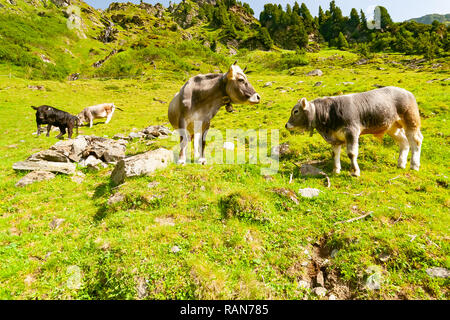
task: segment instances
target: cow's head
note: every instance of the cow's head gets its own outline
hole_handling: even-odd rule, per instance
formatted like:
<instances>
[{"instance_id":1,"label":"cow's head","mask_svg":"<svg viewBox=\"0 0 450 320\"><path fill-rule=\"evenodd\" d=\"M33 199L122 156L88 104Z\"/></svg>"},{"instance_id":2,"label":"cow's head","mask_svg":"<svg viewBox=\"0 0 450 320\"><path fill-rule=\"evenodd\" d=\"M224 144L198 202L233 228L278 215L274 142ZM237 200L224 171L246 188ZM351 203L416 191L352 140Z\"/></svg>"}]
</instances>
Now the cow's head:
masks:
<instances>
[{"instance_id":1,"label":"cow's head","mask_svg":"<svg viewBox=\"0 0 450 320\"><path fill-rule=\"evenodd\" d=\"M84 111L80 112L76 117L77 117L79 121L79 125L81 126L84 125L85 122L89 122L88 121L85 117L84 115Z\"/></svg>"},{"instance_id":2,"label":"cow's head","mask_svg":"<svg viewBox=\"0 0 450 320\"><path fill-rule=\"evenodd\" d=\"M38 122L45 122L48 116L51 111L51 107L47 106L42 106L38 107L32 106L30 107L36 110L36 119L40 121Z\"/></svg>"},{"instance_id":3,"label":"cow's head","mask_svg":"<svg viewBox=\"0 0 450 320\"><path fill-rule=\"evenodd\" d=\"M285 125L286 129L292 131L295 129L302 131L308 130L312 130L313 123L315 115L315 109L313 105L309 102L308 102L306 98L302 98L292 109L291 114L289 121Z\"/></svg>"},{"instance_id":4,"label":"cow's head","mask_svg":"<svg viewBox=\"0 0 450 320\"><path fill-rule=\"evenodd\" d=\"M260 103L260 97L253 87L249 82L244 72L237 64L236 61L230 68L227 74L227 80L226 91L230 98L233 103L240 104L256 104Z\"/></svg>"}]
</instances>

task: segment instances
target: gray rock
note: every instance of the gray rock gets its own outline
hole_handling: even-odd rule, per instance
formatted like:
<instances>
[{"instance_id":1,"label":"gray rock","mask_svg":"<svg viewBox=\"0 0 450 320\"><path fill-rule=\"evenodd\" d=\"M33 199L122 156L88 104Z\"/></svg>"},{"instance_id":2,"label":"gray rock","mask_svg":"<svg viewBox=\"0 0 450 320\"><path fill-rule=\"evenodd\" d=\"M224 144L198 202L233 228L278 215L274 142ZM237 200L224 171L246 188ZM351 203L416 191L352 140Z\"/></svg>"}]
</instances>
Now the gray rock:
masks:
<instances>
[{"instance_id":1,"label":"gray rock","mask_svg":"<svg viewBox=\"0 0 450 320\"><path fill-rule=\"evenodd\" d=\"M319 195L321 191L317 189L311 188L306 188L302 189L299 189L299 193L302 197L311 198L319 196Z\"/></svg>"},{"instance_id":2,"label":"gray rock","mask_svg":"<svg viewBox=\"0 0 450 320\"><path fill-rule=\"evenodd\" d=\"M173 253L177 253L181 251L181 249L177 246L173 246L170 251Z\"/></svg>"},{"instance_id":3,"label":"gray rock","mask_svg":"<svg viewBox=\"0 0 450 320\"><path fill-rule=\"evenodd\" d=\"M23 187L30 184L41 181L53 179L56 176L53 173L45 171L33 171L29 173L16 183L16 187Z\"/></svg>"},{"instance_id":4,"label":"gray rock","mask_svg":"<svg viewBox=\"0 0 450 320\"><path fill-rule=\"evenodd\" d=\"M70 162L69 158L66 156L61 152L53 150L44 150L30 156L27 160L30 161L41 161L60 162L65 163Z\"/></svg>"},{"instance_id":5,"label":"gray rock","mask_svg":"<svg viewBox=\"0 0 450 320\"><path fill-rule=\"evenodd\" d=\"M302 289L309 289L310 287L310 283L306 281L302 280L298 282L298 284L297 288Z\"/></svg>"},{"instance_id":6,"label":"gray rock","mask_svg":"<svg viewBox=\"0 0 450 320\"><path fill-rule=\"evenodd\" d=\"M311 165L307 164L303 164L300 168L301 174L304 176L312 176L323 175L324 173L324 172L317 168Z\"/></svg>"},{"instance_id":7,"label":"gray rock","mask_svg":"<svg viewBox=\"0 0 450 320\"><path fill-rule=\"evenodd\" d=\"M51 162L47 161L25 161L19 162L13 164L13 170L36 171L41 171L56 172L66 174L74 174L76 170L76 165L72 163Z\"/></svg>"},{"instance_id":8,"label":"gray rock","mask_svg":"<svg viewBox=\"0 0 450 320\"><path fill-rule=\"evenodd\" d=\"M307 73L307 76L322 76L323 74L323 73L320 69L317 69L313 70Z\"/></svg>"},{"instance_id":9,"label":"gray rock","mask_svg":"<svg viewBox=\"0 0 450 320\"><path fill-rule=\"evenodd\" d=\"M273 82L266 82L263 87L263 88L270 87L273 85Z\"/></svg>"},{"instance_id":10,"label":"gray rock","mask_svg":"<svg viewBox=\"0 0 450 320\"><path fill-rule=\"evenodd\" d=\"M113 139L116 140L128 140L129 138L129 137L123 134L117 134L113 136Z\"/></svg>"},{"instance_id":11,"label":"gray rock","mask_svg":"<svg viewBox=\"0 0 450 320\"><path fill-rule=\"evenodd\" d=\"M322 83L320 80L318 83L317 81L314 85L314 87L318 87L322 85Z\"/></svg>"},{"instance_id":12,"label":"gray rock","mask_svg":"<svg viewBox=\"0 0 450 320\"><path fill-rule=\"evenodd\" d=\"M130 132L129 139L137 139L144 138L145 136L145 134L141 132L132 132L131 134Z\"/></svg>"},{"instance_id":13,"label":"gray rock","mask_svg":"<svg viewBox=\"0 0 450 320\"><path fill-rule=\"evenodd\" d=\"M313 289L312 292L319 297L325 297L327 293L327 290L323 287L317 287Z\"/></svg>"},{"instance_id":14,"label":"gray rock","mask_svg":"<svg viewBox=\"0 0 450 320\"><path fill-rule=\"evenodd\" d=\"M51 221L49 225L51 229L55 229L59 227L65 220L66 219L61 219L55 218L55 219Z\"/></svg>"},{"instance_id":15,"label":"gray rock","mask_svg":"<svg viewBox=\"0 0 450 320\"><path fill-rule=\"evenodd\" d=\"M167 167L171 163L173 162L173 152L166 149L161 148L157 150L151 151L141 154L125 159L119 161L111 175L111 179L116 185L120 184L124 182L125 178L130 177L142 175L147 175L153 173L155 170Z\"/></svg>"},{"instance_id":16,"label":"gray rock","mask_svg":"<svg viewBox=\"0 0 450 320\"><path fill-rule=\"evenodd\" d=\"M375 266L370 266L366 271L366 273L370 275L367 277L366 282L365 284L367 289L372 290L380 290L381 288L382 277L381 268L378 266L373 265Z\"/></svg>"},{"instance_id":17,"label":"gray rock","mask_svg":"<svg viewBox=\"0 0 450 320\"><path fill-rule=\"evenodd\" d=\"M283 144L276 146L272 147L271 152L271 156L274 157L282 157L289 153L289 144L287 143L283 143Z\"/></svg>"},{"instance_id":18,"label":"gray rock","mask_svg":"<svg viewBox=\"0 0 450 320\"><path fill-rule=\"evenodd\" d=\"M426 271L426 272L430 277L437 278L435 277L442 278L447 278L450 276L450 272L448 269L440 267L434 267L432 268L428 268Z\"/></svg>"},{"instance_id":19,"label":"gray rock","mask_svg":"<svg viewBox=\"0 0 450 320\"><path fill-rule=\"evenodd\" d=\"M116 203L122 202L125 198L125 196L124 195L120 193L116 193L109 198L107 203L108 205L112 205Z\"/></svg>"},{"instance_id":20,"label":"gray rock","mask_svg":"<svg viewBox=\"0 0 450 320\"><path fill-rule=\"evenodd\" d=\"M322 271L319 271L316 276L316 282L318 286L323 287L324 287L324 276Z\"/></svg>"},{"instance_id":21,"label":"gray rock","mask_svg":"<svg viewBox=\"0 0 450 320\"><path fill-rule=\"evenodd\" d=\"M96 158L95 156L91 155L89 157L84 160L84 164L86 167L98 170L99 169L99 165L102 164L102 161Z\"/></svg>"}]
</instances>

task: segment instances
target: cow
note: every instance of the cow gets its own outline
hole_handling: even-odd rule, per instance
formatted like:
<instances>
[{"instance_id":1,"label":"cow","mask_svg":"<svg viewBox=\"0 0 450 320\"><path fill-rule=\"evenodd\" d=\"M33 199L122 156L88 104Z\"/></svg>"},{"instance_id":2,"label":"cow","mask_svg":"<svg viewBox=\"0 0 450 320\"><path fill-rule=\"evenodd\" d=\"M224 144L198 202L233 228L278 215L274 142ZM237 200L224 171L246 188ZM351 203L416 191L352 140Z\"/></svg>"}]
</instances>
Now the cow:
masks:
<instances>
[{"instance_id":1,"label":"cow","mask_svg":"<svg viewBox=\"0 0 450 320\"><path fill-rule=\"evenodd\" d=\"M412 148L411 169L418 171L420 166L420 155L423 136L420 130L421 122L418 106L414 94L404 89L390 86L365 92L332 97L319 98L309 102L304 97L292 109L290 118L285 127L291 131L297 129L311 131L311 137L315 129L332 146L334 157L334 173L339 174L341 169L340 158L341 146L346 144L347 152L351 162L353 176L360 176L360 171L357 161L359 136L365 134L372 134L381 139L386 132L396 141L400 148L400 153L397 167L405 169L409 150Z\"/></svg>"},{"instance_id":2,"label":"cow","mask_svg":"<svg viewBox=\"0 0 450 320\"><path fill-rule=\"evenodd\" d=\"M186 150L189 141L193 140L195 157L201 165L206 164L205 151L207 133L210 127L210 121L215 116L222 106L227 105L228 110L232 103L239 104L259 104L261 99L260 96L249 82L245 73L235 62L226 73L198 75L189 79L171 101L168 112L168 117L171 124L180 133L180 151L178 164L186 164Z\"/></svg>"},{"instance_id":3,"label":"cow","mask_svg":"<svg viewBox=\"0 0 450 320\"><path fill-rule=\"evenodd\" d=\"M53 125L60 129L60 134L56 138L60 139L65 134L67 128L69 140L71 138L73 133L73 129L75 126L78 136L78 131L79 121L78 117L66 112L52 107L47 105L43 105L39 107L31 106L36 112L37 134L39 138L41 131L41 124L47 124L47 137L49 137L50 131Z\"/></svg>"},{"instance_id":4,"label":"cow","mask_svg":"<svg viewBox=\"0 0 450 320\"><path fill-rule=\"evenodd\" d=\"M89 122L89 127L92 128L93 124L93 120L101 118L107 118L104 124L108 124L110 122L116 108L121 111L124 111L113 104L115 103L103 103L105 104L93 105L95 106L86 107L83 111L78 114L78 118L80 119L80 124L82 125L85 123Z\"/></svg>"}]
</instances>

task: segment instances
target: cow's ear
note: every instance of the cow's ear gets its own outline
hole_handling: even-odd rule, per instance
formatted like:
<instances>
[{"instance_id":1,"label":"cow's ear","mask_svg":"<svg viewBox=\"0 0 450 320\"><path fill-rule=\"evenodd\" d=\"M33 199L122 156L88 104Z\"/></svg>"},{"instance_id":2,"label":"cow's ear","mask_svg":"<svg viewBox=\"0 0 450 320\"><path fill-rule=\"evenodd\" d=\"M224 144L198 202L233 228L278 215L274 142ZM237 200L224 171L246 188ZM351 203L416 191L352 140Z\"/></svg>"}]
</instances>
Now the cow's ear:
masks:
<instances>
[{"instance_id":1,"label":"cow's ear","mask_svg":"<svg viewBox=\"0 0 450 320\"><path fill-rule=\"evenodd\" d=\"M247 70L249 68L247 67L249 66L246 66L243 71L244 74Z\"/></svg>"},{"instance_id":2,"label":"cow's ear","mask_svg":"<svg viewBox=\"0 0 450 320\"><path fill-rule=\"evenodd\" d=\"M301 100L301 104L304 111L305 110L307 109L309 104L306 98L302 98Z\"/></svg>"},{"instance_id":3,"label":"cow's ear","mask_svg":"<svg viewBox=\"0 0 450 320\"><path fill-rule=\"evenodd\" d=\"M233 65L236 66L238 61L236 60Z\"/></svg>"}]
</instances>

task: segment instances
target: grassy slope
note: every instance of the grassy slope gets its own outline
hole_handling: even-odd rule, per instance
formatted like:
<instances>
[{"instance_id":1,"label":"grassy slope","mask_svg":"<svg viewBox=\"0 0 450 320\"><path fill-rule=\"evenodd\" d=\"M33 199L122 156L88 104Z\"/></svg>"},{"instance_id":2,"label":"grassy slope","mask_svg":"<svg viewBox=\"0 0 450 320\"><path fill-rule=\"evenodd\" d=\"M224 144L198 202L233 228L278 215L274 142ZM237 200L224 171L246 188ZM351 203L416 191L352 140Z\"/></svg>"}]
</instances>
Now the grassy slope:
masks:
<instances>
[{"instance_id":1,"label":"grassy slope","mask_svg":"<svg viewBox=\"0 0 450 320\"><path fill-rule=\"evenodd\" d=\"M109 125L97 124L93 129L83 128L81 133L109 136L167 122L167 105L156 102L154 98L169 101L184 83L159 70L150 81L127 80L59 82L0 79L0 235L0 298L60 298L138 298L137 287L144 288L146 298L245 299L291 299L316 298L307 290L298 288L298 282L314 274L315 253L321 251L332 261L326 269L327 278L337 277L341 282L332 292L342 298L406 299L449 299L448 280L429 278L424 269L433 266L449 267L449 203L448 181L449 171L448 82L425 83L429 79L448 78L448 69L417 71L382 63L355 67L356 56L336 50L307 55L313 65L297 68L297 75L291 76L286 72L268 71L260 61L267 61L264 53L252 53L239 59L253 70L248 76L264 99L260 106L237 106L237 113L231 114L221 111L213 121L213 127L223 131L228 128L280 129L281 142L290 142L293 155L281 161L280 172L271 180L264 179L257 165L190 165L179 167L174 165L149 177L130 179L121 188L113 189L108 180L112 167L96 173L87 172L83 183L77 184L65 176L19 189L13 186L24 174L12 171L12 164L55 143L56 132L49 138L34 136L35 126L34 115L29 106L47 103L74 113L91 104L112 101L127 111L117 112ZM370 90L373 84L402 86L417 96L423 119L424 140L421 172L396 169L398 149L388 136L381 143L368 136L362 138L359 159L362 175L358 180L349 176L349 159L342 155L343 174L331 177L331 188L324 187L323 178L303 178L292 162L323 161L320 167L330 174L332 167L330 147L318 136L290 135L282 129L292 107L301 96L312 99L318 96ZM299 188L314 187L324 191L317 199L300 199L297 205L271 191L277 187L288 188L296 192ZM363 289L367 266L379 265L383 273L382 289L374 292ZM155 148L176 146L176 141L162 140L150 146L134 141L126 151L131 154ZM70 289L66 284L71 278L70 266L79 266L82 277L82 288ZM306 77L304 73L316 67L324 71L322 87L313 87L318 78ZM106 205L108 198L117 191L127 196L124 202L111 206ZM358 216L372 210L372 217L346 224L334 224ZM47 91L32 91L26 87L30 84L43 84ZM53 229L48 225L56 218L65 219L60 227ZM279 86L294 88L294 92L280 93ZM276 81L272 88L262 88L266 81ZM241 213L225 210L233 206L241 209ZM176 254L169 251L175 245L182 249ZM332 249L339 250L333 259L328 256ZM153 188L147 186L152 180L161 183ZM401 56L389 55L388 60L401 60ZM163 225L161 219L173 222L175 226ZM385 262L380 261L382 253L391 257ZM292 184L287 183L292 172L294 179ZM343 60L337 59L335 53L345 56ZM376 70L377 64L387 70ZM355 82L346 87L342 82Z\"/></svg>"}]
</instances>

